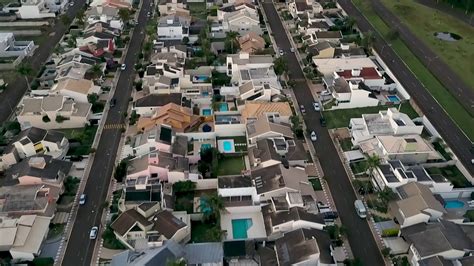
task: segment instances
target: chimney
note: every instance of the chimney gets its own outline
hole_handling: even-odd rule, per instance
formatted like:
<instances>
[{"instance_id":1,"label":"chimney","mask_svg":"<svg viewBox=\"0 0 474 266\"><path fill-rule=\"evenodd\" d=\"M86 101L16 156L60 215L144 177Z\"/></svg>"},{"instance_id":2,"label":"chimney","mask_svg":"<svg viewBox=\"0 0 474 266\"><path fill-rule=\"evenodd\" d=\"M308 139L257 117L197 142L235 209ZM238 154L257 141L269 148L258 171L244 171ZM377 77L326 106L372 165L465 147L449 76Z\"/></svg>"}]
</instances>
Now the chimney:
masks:
<instances>
[{"instance_id":1,"label":"chimney","mask_svg":"<svg viewBox=\"0 0 474 266\"><path fill-rule=\"evenodd\" d=\"M29 159L28 163L31 168L42 169L46 166L46 162L44 158L45 157L33 157Z\"/></svg>"},{"instance_id":2,"label":"chimney","mask_svg":"<svg viewBox=\"0 0 474 266\"><path fill-rule=\"evenodd\" d=\"M362 69L352 69L351 73L352 75L352 76L356 77L360 76L361 70Z\"/></svg>"}]
</instances>

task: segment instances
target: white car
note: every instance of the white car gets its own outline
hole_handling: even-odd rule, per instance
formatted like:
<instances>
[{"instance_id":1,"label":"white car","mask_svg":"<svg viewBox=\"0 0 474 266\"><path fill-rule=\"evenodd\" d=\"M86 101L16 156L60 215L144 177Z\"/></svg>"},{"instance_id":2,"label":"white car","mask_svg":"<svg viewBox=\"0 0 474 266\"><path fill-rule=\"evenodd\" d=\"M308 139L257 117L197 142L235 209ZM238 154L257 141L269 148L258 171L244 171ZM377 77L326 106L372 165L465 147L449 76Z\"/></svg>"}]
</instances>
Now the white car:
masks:
<instances>
[{"instance_id":1,"label":"white car","mask_svg":"<svg viewBox=\"0 0 474 266\"><path fill-rule=\"evenodd\" d=\"M120 69L123 70L127 69L126 68L126 64L121 64L121 65Z\"/></svg>"},{"instance_id":2,"label":"white car","mask_svg":"<svg viewBox=\"0 0 474 266\"><path fill-rule=\"evenodd\" d=\"M313 106L315 111L320 111L320 107L319 103L315 102L314 101Z\"/></svg>"},{"instance_id":3,"label":"white car","mask_svg":"<svg viewBox=\"0 0 474 266\"><path fill-rule=\"evenodd\" d=\"M95 239L97 238L98 232L98 228L99 227L95 226L91 228L90 235L90 239L94 240Z\"/></svg>"},{"instance_id":4,"label":"white car","mask_svg":"<svg viewBox=\"0 0 474 266\"><path fill-rule=\"evenodd\" d=\"M317 140L317 136L315 132L313 130L310 135L311 141L316 141Z\"/></svg>"},{"instance_id":5,"label":"white car","mask_svg":"<svg viewBox=\"0 0 474 266\"><path fill-rule=\"evenodd\" d=\"M283 56L284 54L284 52L281 48L279 52L280 56Z\"/></svg>"},{"instance_id":6,"label":"white car","mask_svg":"<svg viewBox=\"0 0 474 266\"><path fill-rule=\"evenodd\" d=\"M74 6L75 3L74 2L70 2L69 4L70 6Z\"/></svg>"},{"instance_id":7,"label":"white car","mask_svg":"<svg viewBox=\"0 0 474 266\"><path fill-rule=\"evenodd\" d=\"M86 201L86 195L85 194L81 194L79 201L79 205L84 205Z\"/></svg>"},{"instance_id":8,"label":"white car","mask_svg":"<svg viewBox=\"0 0 474 266\"><path fill-rule=\"evenodd\" d=\"M290 50L293 54L295 51L294 47L291 47Z\"/></svg>"}]
</instances>

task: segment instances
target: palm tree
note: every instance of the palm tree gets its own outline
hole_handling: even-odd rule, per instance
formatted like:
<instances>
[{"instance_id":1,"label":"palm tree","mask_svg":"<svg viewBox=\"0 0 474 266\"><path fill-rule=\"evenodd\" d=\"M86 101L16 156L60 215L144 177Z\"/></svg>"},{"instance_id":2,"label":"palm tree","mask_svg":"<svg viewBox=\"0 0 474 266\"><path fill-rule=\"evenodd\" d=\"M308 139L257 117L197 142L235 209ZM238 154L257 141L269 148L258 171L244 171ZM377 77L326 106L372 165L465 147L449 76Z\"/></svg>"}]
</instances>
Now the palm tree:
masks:
<instances>
[{"instance_id":1,"label":"palm tree","mask_svg":"<svg viewBox=\"0 0 474 266\"><path fill-rule=\"evenodd\" d=\"M79 25L84 25L85 12L84 9L81 9L76 16L76 18L78 22Z\"/></svg>"},{"instance_id":2,"label":"palm tree","mask_svg":"<svg viewBox=\"0 0 474 266\"><path fill-rule=\"evenodd\" d=\"M215 222L216 223L218 223L220 219L220 212L224 210L225 209L224 202L223 198L219 195L216 193L212 193L214 194L203 196L200 202L200 204L199 208L203 214L204 220L210 221L211 220Z\"/></svg>"},{"instance_id":3,"label":"palm tree","mask_svg":"<svg viewBox=\"0 0 474 266\"><path fill-rule=\"evenodd\" d=\"M118 15L122 22L127 24L130 19L131 14L129 9L125 8L120 8L118 12Z\"/></svg>"},{"instance_id":4,"label":"palm tree","mask_svg":"<svg viewBox=\"0 0 474 266\"><path fill-rule=\"evenodd\" d=\"M375 42L375 36L373 32L372 31L368 31L364 36L362 40L362 45L366 50L370 50L373 46Z\"/></svg>"},{"instance_id":5,"label":"palm tree","mask_svg":"<svg viewBox=\"0 0 474 266\"><path fill-rule=\"evenodd\" d=\"M89 73L92 73L95 78L99 78L103 73L101 65L97 64L96 64L92 66L89 71L91 72Z\"/></svg>"},{"instance_id":6,"label":"palm tree","mask_svg":"<svg viewBox=\"0 0 474 266\"><path fill-rule=\"evenodd\" d=\"M15 69L17 73L23 76L25 80L27 85L27 89L30 90L30 86L28 78L32 75L33 70L30 64L24 63L20 63Z\"/></svg>"},{"instance_id":7,"label":"palm tree","mask_svg":"<svg viewBox=\"0 0 474 266\"><path fill-rule=\"evenodd\" d=\"M380 166L381 160L379 156L375 154L373 155L369 155L369 157L367 159L366 171L367 171L370 177L372 177L373 173L373 172L376 168Z\"/></svg>"},{"instance_id":8,"label":"palm tree","mask_svg":"<svg viewBox=\"0 0 474 266\"><path fill-rule=\"evenodd\" d=\"M238 48L239 45L237 41L237 37L239 36L239 33L234 31L231 31L226 33L225 44L226 51L229 53L235 53ZM233 49L235 48L235 50Z\"/></svg>"}]
</instances>

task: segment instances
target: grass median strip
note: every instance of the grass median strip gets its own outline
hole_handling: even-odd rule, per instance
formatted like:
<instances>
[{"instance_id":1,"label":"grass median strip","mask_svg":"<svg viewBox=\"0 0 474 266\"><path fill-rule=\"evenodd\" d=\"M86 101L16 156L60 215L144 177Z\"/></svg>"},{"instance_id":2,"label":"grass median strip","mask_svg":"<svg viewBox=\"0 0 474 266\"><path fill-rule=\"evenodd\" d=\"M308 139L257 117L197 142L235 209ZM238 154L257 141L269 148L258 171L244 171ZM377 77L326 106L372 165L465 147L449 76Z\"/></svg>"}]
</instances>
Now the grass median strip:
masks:
<instances>
[{"instance_id":1,"label":"grass median strip","mask_svg":"<svg viewBox=\"0 0 474 266\"><path fill-rule=\"evenodd\" d=\"M391 46L430 93L444 109L471 141L474 140L474 119L454 97L418 59L405 44L402 40L397 39L391 42ZM353 0L354 3L379 33L383 36L387 35L390 31L390 29L380 17L373 10L368 0Z\"/></svg>"}]
</instances>

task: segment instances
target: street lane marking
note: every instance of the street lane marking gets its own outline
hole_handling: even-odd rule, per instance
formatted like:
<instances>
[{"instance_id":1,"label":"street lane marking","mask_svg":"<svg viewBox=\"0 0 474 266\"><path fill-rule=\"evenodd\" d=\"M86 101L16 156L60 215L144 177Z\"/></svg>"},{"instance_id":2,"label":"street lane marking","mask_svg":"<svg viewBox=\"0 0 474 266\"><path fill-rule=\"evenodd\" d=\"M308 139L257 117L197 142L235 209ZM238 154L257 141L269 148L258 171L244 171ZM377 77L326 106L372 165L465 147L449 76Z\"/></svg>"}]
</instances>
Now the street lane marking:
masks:
<instances>
[{"instance_id":1,"label":"street lane marking","mask_svg":"<svg viewBox=\"0 0 474 266\"><path fill-rule=\"evenodd\" d=\"M127 127L124 125L126 124L106 124L105 126L104 124L104 129L119 129Z\"/></svg>"}]
</instances>

